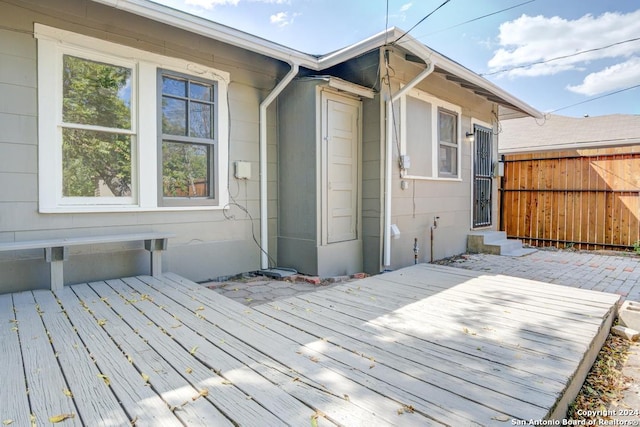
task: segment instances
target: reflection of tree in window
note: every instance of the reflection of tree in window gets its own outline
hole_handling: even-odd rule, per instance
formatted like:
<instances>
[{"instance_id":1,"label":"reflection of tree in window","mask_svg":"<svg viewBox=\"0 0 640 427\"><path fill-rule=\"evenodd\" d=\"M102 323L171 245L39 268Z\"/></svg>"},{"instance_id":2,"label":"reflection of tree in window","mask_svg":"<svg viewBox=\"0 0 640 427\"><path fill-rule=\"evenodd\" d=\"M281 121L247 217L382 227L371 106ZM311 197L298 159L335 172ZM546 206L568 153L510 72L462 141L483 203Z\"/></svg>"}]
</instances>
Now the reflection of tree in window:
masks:
<instances>
[{"instance_id":1,"label":"reflection of tree in window","mask_svg":"<svg viewBox=\"0 0 640 427\"><path fill-rule=\"evenodd\" d=\"M214 103L214 85L179 76L164 74L161 79L162 95L162 173L163 197L213 197L211 184L212 180L214 131L213 125Z\"/></svg>"},{"instance_id":2,"label":"reflection of tree in window","mask_svg":"<svg viewBox=\"0 0 640 427\"><path fill-rule=\"evenodd\" d=\"M119 197L131 196L131 103L131 81L132 69L65 55L63 61L63 197L76 197L113 196Z\"/></svg>"}]
</instances>

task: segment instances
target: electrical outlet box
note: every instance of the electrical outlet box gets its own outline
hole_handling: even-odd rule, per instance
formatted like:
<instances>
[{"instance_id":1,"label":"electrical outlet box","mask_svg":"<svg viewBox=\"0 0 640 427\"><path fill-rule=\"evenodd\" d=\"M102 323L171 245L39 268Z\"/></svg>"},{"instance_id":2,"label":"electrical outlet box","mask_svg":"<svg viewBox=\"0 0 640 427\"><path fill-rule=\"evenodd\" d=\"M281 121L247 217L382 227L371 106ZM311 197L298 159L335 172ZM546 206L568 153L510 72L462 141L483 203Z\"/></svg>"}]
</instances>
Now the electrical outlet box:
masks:
<instances>
[{"instance_id":1,"label":"electrical outlet box","mask_svg":"<svg viewBox=\"0 0 640 427\"><path fill-rule=\"evenodd\" d=\"M250 162L242 161L236 161L235 164L235 178L240 179L250 179L251 177L251 164Z\"/></svg>"},{"instance_id":2,"label":"electrical outlet box","mask_svg":"<svg viewBox=\"0 0 640 427\"><path fill-rule=\"evenodd\" d=\"M411 165L411 159L409 155L401 155L400 158L400 162L402 166L403 169L410 169Z\"/></svg>"}]
</instances>

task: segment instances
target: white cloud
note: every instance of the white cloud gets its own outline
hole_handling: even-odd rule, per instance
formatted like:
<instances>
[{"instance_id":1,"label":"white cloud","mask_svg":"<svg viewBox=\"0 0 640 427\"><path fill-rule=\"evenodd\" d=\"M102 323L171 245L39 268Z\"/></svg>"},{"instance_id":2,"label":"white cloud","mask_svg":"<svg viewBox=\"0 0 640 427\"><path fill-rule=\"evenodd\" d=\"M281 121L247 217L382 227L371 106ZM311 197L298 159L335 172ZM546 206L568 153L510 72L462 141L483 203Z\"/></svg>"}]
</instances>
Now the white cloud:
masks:
<instances>
[{"instance_id":1,"label":"white cloud","mask_svg":"<svg viewBox=\"0 0 640 427\"><path fill-rule=\"evenodd\" d=\"M640 68L640 57L633 57L626 61L606 68L600 71L592 73L586 76L580 85L570 85L566 87L573 92L589 96L624 88L640 84L640 74L638 71Z\"/></svg>"},{"instance_id":2,"label":"white cloud","mask_svg":"<svg viewBox=\"0 0 640 427\"><path fill-rule=\"evenodd\" d=\"M512 77L553 75L564 71L585 69L586 65L593 66L592 61L604 59L624 61L635 55L640 54L640 41L619 44L610 48L602 49L524 68L514 68L537 62L541 62L581 51L598 48L638 37L640 33L640 10L628 13L608 12L598 16L588 14L575 20L569 20L559 17L530 16L524 15L514 20L503 23L500 27L498 42L500 46L488 63L491 72L507 69L512 70L499 74ZM592 91L604 85L594 83L606 74L612 80L626 81L626 78L619 78L607 69L590 74L581 85L571 86L574 91L582 93L601 93ZM614 64L611 69L618 70ZM620 66L626 70L621 62Z\"/></svg>"},{"instance_id":3,"label":"white cloud","mask_svg":"<svg viewBox=\"0 0 640 427\"><path fill-rule=\"evenodd\" d=\"M406 12L407 11L412 7L413 3L409 2L411 3L407 3L403 5L402 5L399 11L402 13Z\"/></svg>"},{"instance_id":4,"label":"white cloud","mask_svg":"<svg viewBox=\"0 0 640 427\"><path fill-rule=\"evenodd\" d=\"M231 4L230 5L237 6L240 0L185 0L185 5L191 5L201 7L207 9L212 9L214 6Z\"/></svg>"},{"instance_id":5,"label":"white cloud","mask_svg":"<svg viewBox=\"0 0 640 427\"><path fill-rule=\"evenodd\" d=\"M293 23L296 17L300 15L299 13L295 13L290 16L288 12L280 12L270 16L270 20L271 24L274 24L281 28Z\"/></svg>"}]
</instances>

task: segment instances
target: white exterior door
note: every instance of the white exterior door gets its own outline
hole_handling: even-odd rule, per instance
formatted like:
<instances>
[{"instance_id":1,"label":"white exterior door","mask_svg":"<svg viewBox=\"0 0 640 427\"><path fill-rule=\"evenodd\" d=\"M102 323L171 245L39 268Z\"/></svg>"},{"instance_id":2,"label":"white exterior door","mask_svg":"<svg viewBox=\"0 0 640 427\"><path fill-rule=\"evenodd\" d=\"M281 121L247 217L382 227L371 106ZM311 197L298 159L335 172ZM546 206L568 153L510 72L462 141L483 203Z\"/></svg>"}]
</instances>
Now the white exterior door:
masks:
<instances>
[{"instance_id":1,"label":"white exterior door","mask_svg":"<svg viewBox=\"0 0 640 427\"><path fill-rule=\"evenodd\" d=\"M322 196L324 209L323 216L323 243L328 244L358 239L358 225L359 151L360 129L359 131L360 101L324 92L322 98L322 157L323 187Z\"/></svg>"}]
</instances>

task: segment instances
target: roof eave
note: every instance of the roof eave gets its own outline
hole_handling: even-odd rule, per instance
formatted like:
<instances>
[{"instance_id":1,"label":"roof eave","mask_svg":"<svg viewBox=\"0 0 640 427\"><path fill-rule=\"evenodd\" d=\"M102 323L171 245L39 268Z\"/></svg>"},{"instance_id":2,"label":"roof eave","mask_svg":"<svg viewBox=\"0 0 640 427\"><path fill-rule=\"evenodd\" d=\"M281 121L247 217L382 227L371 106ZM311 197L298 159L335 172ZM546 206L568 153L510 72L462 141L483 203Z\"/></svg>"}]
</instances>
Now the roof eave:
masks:
<instances>
[{"instance_id":1,"label":"roof eave","mask_svg":"<svg viewBox=\"0 0 640 427\"><path fill-rule=\"evenodd\" d=\"M393 27L355 44L320 57L303 53L298 51L227 26L146 0L91 0L99 3L216 40L292 64L319 71L329 68L395 41L402 36L402 48L427 61L432 62L440 68L465 80L491 93L510 109L514 109L535 118L542 118L543 114L472 71L430 49L410 35L397 28Z\"/></svg>"},{"instance_id":2,"label":"roof eave","mask_svg":"<svg viewBox=\"0 0 640 427\"><path fill-rule=\"evenodd\" d=\"M191 32L276 59L289 63L297 63L298 65L315 69L317 68L317 57L307 54L298 51L230 27L146 0L91 0L97 3L105 4L111 7L131 13L162 23Z\"/></svg>"},{"instance_id":3,"label":"roof eave","mask_svg":"<svg viewBox=\"0 0 640 427\"><path fill-rule=\"evenodd\" d=\"M540 119L544 117L543 113L515 97L479 75L437 52L430 49L422 43L400 29L393 27L360 42L318 58L319 69L325 69L388 44L393 44L399 37L403 37L401 47L426 61L432 62L438 67L492 94L502 102L496 102L509 110L523 114L505 114L505 119L528 116Z\"/></svg>"}]
</instances>

